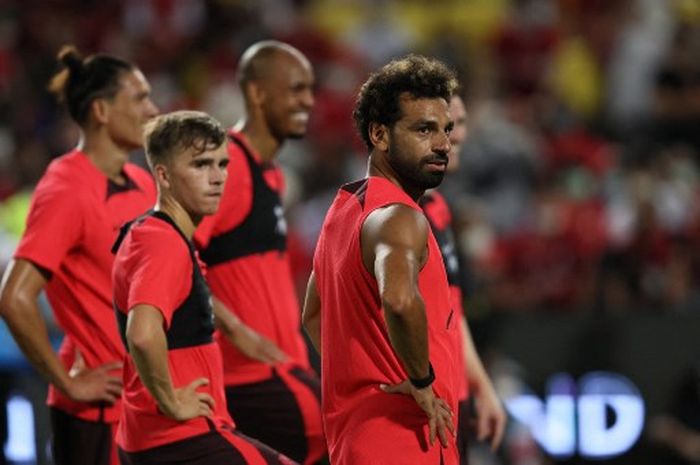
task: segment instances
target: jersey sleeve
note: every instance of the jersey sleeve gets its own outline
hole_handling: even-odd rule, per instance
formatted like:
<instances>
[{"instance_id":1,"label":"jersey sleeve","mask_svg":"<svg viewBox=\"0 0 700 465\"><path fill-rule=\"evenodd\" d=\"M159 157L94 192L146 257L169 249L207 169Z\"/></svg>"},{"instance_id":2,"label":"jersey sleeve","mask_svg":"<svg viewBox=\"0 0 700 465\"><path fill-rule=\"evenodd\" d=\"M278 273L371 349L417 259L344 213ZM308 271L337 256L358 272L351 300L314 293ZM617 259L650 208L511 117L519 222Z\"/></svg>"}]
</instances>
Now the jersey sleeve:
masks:
<instances>
[{"instance_id":1,"label":"jersey sleeve","mask_svg":"<svg viewBox=\"0 0 700 465\"><path fill-rule=\"evenodd\" d=\"M184 241L176 232L162 231L158 234L147 231L132 231L132 241L129 260L132 264L130 268L131 278L127 298L127 308L131 311L136 305L145 304L157 308L163 316L166 329L170 326L174 312L184 301L191 291L193 266L189 250Z\"/></svg>"},{"instance_id":2,"label":"jersey sleeve","mask_svg":"<svg viewBox=\"0 0 700 465\"><path fill-rule=\"evenodd\" d=\"M15 253L15 258L25 259L53 273L59 269L64 259L72 249L80 244L83 236L85 219L84 204L81 200L80 191L57 186L55 180L46 177L38 185L31 202L30 209L27 219L26 229Z\"/></svg>"}]
</instances>

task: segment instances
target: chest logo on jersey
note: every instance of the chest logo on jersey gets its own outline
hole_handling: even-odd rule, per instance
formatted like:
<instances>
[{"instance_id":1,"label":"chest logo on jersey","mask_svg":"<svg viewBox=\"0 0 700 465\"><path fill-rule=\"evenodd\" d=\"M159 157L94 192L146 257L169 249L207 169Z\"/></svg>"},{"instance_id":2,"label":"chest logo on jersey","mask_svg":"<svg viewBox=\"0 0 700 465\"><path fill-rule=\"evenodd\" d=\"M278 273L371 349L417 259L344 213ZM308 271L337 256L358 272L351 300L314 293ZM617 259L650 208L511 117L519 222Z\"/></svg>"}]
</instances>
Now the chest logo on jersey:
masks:
<instances>
[{"instance_id":1,"label":"chest logo on jersey","mask_svg":"<svg viewBox=\"0 0 700 465\"><path fill-rule=\"evenodd\" d=\"M286 237L287 233L287 225L282 206L276 205L274 208L274 214L276 218L276 222L275 233L281 236Z\"/></svg>"}]
</instances>

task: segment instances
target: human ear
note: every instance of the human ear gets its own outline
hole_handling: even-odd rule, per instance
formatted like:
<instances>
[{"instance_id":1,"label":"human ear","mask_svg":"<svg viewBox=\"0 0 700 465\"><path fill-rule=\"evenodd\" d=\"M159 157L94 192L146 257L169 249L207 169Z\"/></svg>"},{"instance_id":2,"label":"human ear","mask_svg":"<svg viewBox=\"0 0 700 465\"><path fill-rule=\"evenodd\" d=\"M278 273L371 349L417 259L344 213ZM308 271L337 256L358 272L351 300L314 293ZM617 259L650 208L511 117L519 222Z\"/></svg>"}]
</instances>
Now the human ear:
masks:
<instances>
[{"instance_id":1,"label":"human ear","mask_svg":"<svg viewBox=\"0 0 700 465\"><path fill-rule=\"evenodd\" d=\"M156 180L157 184L169 190L170 186L169 175L168 170L166 166L162 164L156 164L154 167L154 176Z\"/></svg>"},{"instance_id":2,"label":"human ear","mask_svg":"<svg viewBox=\"0 0 700 465\"><path fill-rule=\"evenodd\" d=\"M383 124L373 122L369 124L368 133L370 141L375 148L383 152L387 152L389 143L389 131L387 126Z\"/></svg>"},{"instance_id":3,"label":"human ear","mask_svg":"<svg viewBox=\"0 0 700 465\"><path fill-rule=\"evenodd\" d=\"M90 107L91 111L96 121L101 124L105 124L109 122L111 106L105 99L101 98L97 98L92 101Z\"/></svg>"}]
</instances>

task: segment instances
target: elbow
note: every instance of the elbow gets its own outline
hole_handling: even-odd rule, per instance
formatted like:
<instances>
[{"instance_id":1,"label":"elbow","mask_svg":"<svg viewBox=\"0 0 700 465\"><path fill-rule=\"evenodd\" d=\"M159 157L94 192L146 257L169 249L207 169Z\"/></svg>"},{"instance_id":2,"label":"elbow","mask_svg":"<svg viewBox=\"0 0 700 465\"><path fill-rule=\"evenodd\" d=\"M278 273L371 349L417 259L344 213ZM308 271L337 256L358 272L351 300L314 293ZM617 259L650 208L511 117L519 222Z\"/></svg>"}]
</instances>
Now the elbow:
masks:
<instances>
[{"instance_id":1,"label":"elbow","mask_svg":"<svg viewBox=\"0 0 700 465\"><path fill-rule=\"evenodd\" d=\"M12 320L19 313L19 309L27 306L31 304L31 297L17 288L4 288L0 294L0 317L6 320Z\"/></svg>"},{"instance_id":2,"label":"elbow","mask_svg":"<svg viewBox=\"0 0 700 465\"><path fill-rule=\"evenodd\" d=\"M314 318L309 311L305 308L302 313L302 325L307 333L311 330L311 326L313 325Z\"/></svg>"},{"instance_id":3,"label":"elbow","mask_svg":"<svg viewBox=\"0 0 700 465\"><path fill-rule=\"evenodd\" d=\"M156 332L142 326L133 324L129 324L127 327L126 336L127 343L130 351L141 354L146 352L156 343Z\"/></svg>"},{"instance_id":4,"label":"elbow","mask_svg":"<svg viewBox=\"0 0 700 465\"><path fill-rule=\"evenodd\" d=\"M385 311L386 312L394 316L401 318L409 317L421 311L423 307L423 300L417 292L398 292L396 293L387 293L382 296L382 305Z\"/></svg>"}]
</instances>

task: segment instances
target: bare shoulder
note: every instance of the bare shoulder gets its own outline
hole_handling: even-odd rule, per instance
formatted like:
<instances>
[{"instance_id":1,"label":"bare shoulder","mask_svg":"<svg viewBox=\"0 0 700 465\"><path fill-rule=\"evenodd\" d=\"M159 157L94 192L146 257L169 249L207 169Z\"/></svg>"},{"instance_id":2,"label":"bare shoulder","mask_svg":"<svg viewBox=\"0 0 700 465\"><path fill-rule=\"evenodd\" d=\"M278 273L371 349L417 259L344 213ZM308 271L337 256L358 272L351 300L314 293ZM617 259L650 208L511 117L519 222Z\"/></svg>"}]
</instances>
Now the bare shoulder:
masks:
<instances>
[{"instance_id":1,"label":"bare shoulder","mask_svg":"<svg viewBox=\"0 0 700 465\"><path fill-rule=\"evenodd\" d=\"M421 251L426 245L429 225L422 212L403 204L391 204L373 211L366 219L362 227L361 237L363 250L374 249L379 245L389 245Z\"/></svg>"}]
</instances>

